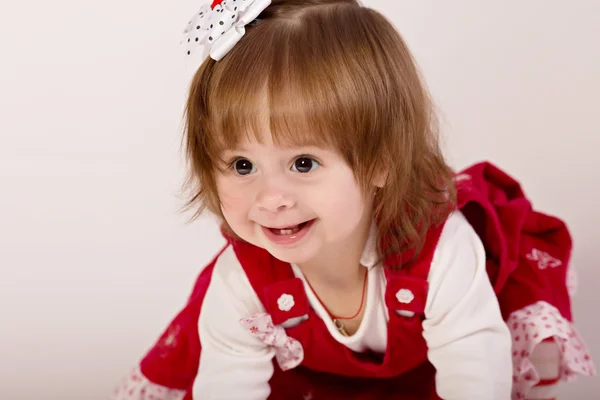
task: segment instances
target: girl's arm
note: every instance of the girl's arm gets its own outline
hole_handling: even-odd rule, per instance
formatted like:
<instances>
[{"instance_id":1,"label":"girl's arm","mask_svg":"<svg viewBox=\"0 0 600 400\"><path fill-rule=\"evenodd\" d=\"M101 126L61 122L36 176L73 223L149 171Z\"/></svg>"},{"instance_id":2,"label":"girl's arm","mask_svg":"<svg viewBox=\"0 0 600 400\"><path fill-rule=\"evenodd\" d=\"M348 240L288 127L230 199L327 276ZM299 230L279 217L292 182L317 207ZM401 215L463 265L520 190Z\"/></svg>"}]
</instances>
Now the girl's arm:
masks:
<instances>
[{"instance_id":1,"label":"girl's arm","mask_svg":"<svg viewBox=\"0 0 600 400\"><path fill-rule=\"evenodd\" d=\"M430 290L425 310L424 335L429 347L428 357L437 370L436 383L438 395L447 400L470 399L510 399L512 383L511 335L502 317L498 302L487 274L485 251L479 237L461 213L455 213L447 222L432 263L429 278Z\"/></svg>"},{"instance_id":2,"label":"girl's arm","mask_svg":"<svg viewBox=\"0 0 600 400\"><path fill-rule=\"evenodd\" d=\"M269 380L273 373L272 359L274 355L273 350L240 326L239 319L265 311L230 246L225 250L216 263L208 290L202 306L199 321L199 334L202 347L198 374L194 382L193 393L194 399L226 399L263 400L269 396L270 391Z\"/></svg>"}]
</instances>

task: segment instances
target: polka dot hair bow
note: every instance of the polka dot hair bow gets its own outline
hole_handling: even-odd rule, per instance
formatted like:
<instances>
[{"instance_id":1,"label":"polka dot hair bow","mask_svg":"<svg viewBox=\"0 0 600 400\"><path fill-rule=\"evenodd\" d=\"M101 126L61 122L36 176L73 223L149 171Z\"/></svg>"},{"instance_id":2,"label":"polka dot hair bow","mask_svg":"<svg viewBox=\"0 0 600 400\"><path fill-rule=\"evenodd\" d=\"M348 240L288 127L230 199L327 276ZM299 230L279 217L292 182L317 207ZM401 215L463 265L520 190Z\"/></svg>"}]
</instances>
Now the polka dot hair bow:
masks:
<instances>
[{"instance_id":1,"label":"polka dot hair bow","mask_svg":"<svg viewBox=\"0 0 600 400\"><path fill-rule=\"evenodd\" d=\"M201 50L206 57L206 49L213 60L220 61L245 34L245 26L256 19L260 13L270 5L271 0L216 0L210 5L205 3L189 22L184 32L183 44L187 55L191 55Z\"/></svg>"}]
</instances>

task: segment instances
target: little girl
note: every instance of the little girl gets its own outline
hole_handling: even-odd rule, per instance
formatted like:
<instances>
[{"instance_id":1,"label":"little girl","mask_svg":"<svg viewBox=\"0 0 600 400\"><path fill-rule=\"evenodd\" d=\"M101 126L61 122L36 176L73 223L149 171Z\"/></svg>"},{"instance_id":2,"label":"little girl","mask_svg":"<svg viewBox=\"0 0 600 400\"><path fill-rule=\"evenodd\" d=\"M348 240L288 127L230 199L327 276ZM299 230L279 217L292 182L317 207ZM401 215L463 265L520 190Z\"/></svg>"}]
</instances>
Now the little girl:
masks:
<instances>
[{"instance_id":1,"label":"little girl","mask_svg":"<svg viewBox=\"0 0 600 400\"><path fill-rule=\"evenodd\" d=\"M187 105L186 141L193 195L189 204L200 214L205 209L220 217L227 244L200 274L188 302L126 381L115 390L114 399L337 399L482 399L551 398L555 380L595 372L581 340L571 325L570 300L565 281L572 240L561 220L535 212L515 181L489 163L478 164L456 176L444 160L437 142L432 106L408 48L392 25L380 14L351 0L227 0L203 6L187 26L184 41L186 58L210 56L203 61L192 82ZM539 366L535 359L551 356L554 364Z\"/></svg>"}]
</instances>

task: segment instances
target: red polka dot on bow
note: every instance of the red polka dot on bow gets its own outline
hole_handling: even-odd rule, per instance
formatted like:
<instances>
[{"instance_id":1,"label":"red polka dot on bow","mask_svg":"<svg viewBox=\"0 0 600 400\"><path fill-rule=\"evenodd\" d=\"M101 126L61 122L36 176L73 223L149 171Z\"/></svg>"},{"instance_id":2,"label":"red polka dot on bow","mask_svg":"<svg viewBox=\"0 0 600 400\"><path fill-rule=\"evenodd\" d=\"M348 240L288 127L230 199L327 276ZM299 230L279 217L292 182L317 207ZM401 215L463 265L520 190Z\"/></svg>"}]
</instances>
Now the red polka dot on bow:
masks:
<instances>
[{"instance_id":1,"label":"red polka dot on bow","mask_svg":"<svg viewBox=\"0 0 600 400\"><path fill-rule=\"evenodd\" d=\"M221 4L223 0L214 0L211 6L211 9L213 9L217 6Z\"/></svg>"}]
</instances>

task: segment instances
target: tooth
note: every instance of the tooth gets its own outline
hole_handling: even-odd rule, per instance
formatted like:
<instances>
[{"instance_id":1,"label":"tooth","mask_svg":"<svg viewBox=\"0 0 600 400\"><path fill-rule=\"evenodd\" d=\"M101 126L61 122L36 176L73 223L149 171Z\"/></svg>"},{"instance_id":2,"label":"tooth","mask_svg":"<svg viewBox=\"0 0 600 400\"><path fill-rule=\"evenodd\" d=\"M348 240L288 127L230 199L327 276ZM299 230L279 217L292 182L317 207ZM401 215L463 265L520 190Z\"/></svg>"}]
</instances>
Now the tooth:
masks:
<instances>
[{"instance_id":1,"label":"tooth","mask_svg":"<svg viewBox=\"0 0 600 400\"><path fill-rule=\"evenodd\" d=\"M287 235L292 233L292 230L288 229L284 230L280 230L280 233L283 235Z\"/></svg>"}]
</instances>

